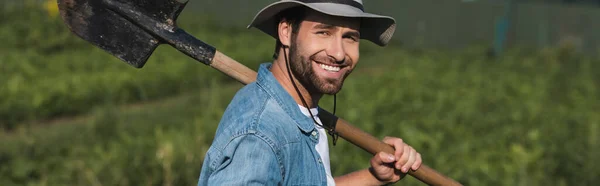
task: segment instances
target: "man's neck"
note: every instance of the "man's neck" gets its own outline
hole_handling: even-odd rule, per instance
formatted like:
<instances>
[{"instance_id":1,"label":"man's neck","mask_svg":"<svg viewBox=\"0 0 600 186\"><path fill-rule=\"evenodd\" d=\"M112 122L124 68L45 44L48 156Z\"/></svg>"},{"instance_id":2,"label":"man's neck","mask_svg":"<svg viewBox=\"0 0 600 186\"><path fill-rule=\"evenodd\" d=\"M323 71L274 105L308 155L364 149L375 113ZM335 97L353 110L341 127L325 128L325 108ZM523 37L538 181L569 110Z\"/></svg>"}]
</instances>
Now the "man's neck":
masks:
<instances>
[{"instance_id":1,"label":"man's neck","mask_svg":"<svg viewBox=\"0 0 600 186\"><path fill-rule=\"evenodd\" d=\"M272 66L270 70L275 78L289 94L293 97L297 104L304 105L301 100L300 96L304 96L303 97L306 102L306 106L310 108L314 108L318 106L318 103L323 94L315 93L311 93L299 82L297 78L292 75L293 83L289 76L288 71L285 61L282 55L278 55L280 56L274 61ZM296 84L298 91L295 90L293 82ZM297 93L300 92L301 95Z\"/></svg>"}]
</instances>

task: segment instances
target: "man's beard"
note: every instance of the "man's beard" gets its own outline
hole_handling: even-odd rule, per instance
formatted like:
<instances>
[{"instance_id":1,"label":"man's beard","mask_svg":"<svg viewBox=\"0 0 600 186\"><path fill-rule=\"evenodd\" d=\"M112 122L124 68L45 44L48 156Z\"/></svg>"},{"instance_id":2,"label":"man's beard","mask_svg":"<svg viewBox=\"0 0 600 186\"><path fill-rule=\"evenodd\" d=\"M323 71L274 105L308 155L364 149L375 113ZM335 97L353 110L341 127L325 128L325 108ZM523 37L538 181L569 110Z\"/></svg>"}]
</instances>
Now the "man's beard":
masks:
<instances>
[{"instance_id":1,"label":"man's beard","mask_svg":"<svg viewBox=\"0 0 600 186\"><path fill-rule=\"evenodd\" d=\"M308 59L303 55L302 51L299 51L300 48L297 43L295 37L293 37L291 42L291 46L289 50L290 66L292 73L300 82L307 90L310 94L316 93L327 94L332 95L338 93L341 89L343 85L344 79L350 74L351 70L347 70L341 79L320 79L313 70L312 64L313 65L312 61L317 57L316 54L309 56ZM329 61L331 59L323 59Z\"/></svg>"}]
</instances>

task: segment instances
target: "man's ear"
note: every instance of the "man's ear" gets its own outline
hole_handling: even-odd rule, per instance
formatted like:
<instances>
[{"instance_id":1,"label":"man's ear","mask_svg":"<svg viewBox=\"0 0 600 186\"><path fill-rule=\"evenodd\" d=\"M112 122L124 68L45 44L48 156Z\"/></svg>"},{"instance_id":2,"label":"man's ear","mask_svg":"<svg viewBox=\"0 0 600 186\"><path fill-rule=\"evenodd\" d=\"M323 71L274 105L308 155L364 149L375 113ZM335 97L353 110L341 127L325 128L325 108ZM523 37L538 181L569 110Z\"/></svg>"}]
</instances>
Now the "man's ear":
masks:
<instances>
[{"instance_id":1,"label":"man's ear","mask_svg":"<svg viewBox=\"0 0 600 186\"><path fill-rule=\"evenodd\" d=\"M283 46L290 46L291 42L292 30L292 26L287 20L283 19L279 22L278 27L278 37L280 41Z\"/></svg>"}]
</instances>

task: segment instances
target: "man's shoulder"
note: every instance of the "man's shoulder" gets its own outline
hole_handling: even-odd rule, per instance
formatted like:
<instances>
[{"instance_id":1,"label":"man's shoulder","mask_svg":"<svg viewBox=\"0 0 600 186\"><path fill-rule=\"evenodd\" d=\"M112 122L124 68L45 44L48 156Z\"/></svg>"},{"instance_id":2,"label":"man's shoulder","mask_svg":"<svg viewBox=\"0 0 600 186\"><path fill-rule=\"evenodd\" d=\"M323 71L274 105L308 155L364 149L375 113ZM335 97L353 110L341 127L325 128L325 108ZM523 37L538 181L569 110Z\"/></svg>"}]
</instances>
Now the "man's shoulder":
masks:
<instances>
[{"instance_id":1,"label":"man's shoulder","mask_svg":"<svg viewBox=\"0 0 600 186\"><path fill-rule=\"evenodd\" d=\"M271 96L256 83L250 83L238 91L227 108L219 124L216 136L230 139L236 136L244 135L252 133L257 133L268 139L279 142L285 142L290 140L283 140L284 134L292 132L291 130L297 129L293 119L287 113L279 104L276 99Z\"/></svg>"},{"instance_id":2,"label":"man's shoulder","mask_svg":"<svg viewBox=\"0 0 600 186\"><path fill-rule=\"evenodd\" d=\"M247 85L240 89L235 95L227 107L225 111L219 124L220 127L225 127L229 128L233 127L244 128L251 128L255 125L258 118L263 111L267 102L269 101L270 97L265 91L260 88L258 84L254 82Z\"/></svg>"}]
</instances>

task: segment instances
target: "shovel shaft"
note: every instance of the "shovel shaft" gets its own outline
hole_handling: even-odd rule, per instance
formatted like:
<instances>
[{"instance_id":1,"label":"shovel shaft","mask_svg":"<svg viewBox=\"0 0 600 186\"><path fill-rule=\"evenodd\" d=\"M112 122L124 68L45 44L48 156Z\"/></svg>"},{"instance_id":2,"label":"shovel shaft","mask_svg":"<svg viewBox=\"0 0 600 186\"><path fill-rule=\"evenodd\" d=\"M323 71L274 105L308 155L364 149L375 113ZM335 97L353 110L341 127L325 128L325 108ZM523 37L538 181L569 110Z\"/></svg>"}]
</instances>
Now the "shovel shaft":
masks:
<instances>
[{"instance_id":1,"label":"shovel shaft","mask_svg":"<svg viewBox=\"0 0 600 186\"><path fill-rule=\"evenodd\" d=\"M325 110L320 110L320 118L323 123L335 123L335 127L336 131L341 137L357 146L374 155L380 152L384 152L394 154L394 150L393 147L381 141L369 134L353 126L349 123ZM215 51L214 57L210 64L210 66L220 71L242 83L245 85L255 81L257 74L256 72L241 64L218 51ZM445 176L425 165L423 165L416 171L409 171L408 174L429 185L438 185L459 186L461 184Z\"/></svg>"},{"instance_id":2,"label":"shovel shaft","mask_svg":"<svg viewBox=\"0 0 600 186\"><path fill-rule=\"evenodd\" d=\"M209 66L214 68L235 79L241 83L245 85L255 81L257 76L257 73L244 65L239 63L218 51L216 51L213 59Z\"/></svg>"}]
</instances>

